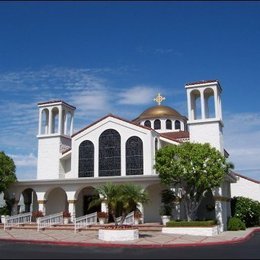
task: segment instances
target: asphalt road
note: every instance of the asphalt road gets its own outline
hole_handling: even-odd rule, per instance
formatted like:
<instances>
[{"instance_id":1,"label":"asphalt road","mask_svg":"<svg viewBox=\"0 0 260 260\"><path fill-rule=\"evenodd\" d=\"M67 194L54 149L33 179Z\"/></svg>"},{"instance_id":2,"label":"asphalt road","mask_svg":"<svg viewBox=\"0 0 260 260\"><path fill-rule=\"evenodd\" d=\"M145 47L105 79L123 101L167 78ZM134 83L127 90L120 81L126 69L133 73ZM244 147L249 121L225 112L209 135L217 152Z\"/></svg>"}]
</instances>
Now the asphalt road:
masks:
<instances>
[{"instance_id":1,"label":"asphalt road","mask_svg":"<svg viewBox=\"0 0 260 260\"><path fill-rule=\"evenodd\" d=\"M94 247L65 246L53 245L42 245L26 243L1 241L0 244L0 259L260 259L260 232L256 232L249 240L241 243L224 245L206 246L199 246L168 248L124 248Z\"/></svg>"}]
</instances>

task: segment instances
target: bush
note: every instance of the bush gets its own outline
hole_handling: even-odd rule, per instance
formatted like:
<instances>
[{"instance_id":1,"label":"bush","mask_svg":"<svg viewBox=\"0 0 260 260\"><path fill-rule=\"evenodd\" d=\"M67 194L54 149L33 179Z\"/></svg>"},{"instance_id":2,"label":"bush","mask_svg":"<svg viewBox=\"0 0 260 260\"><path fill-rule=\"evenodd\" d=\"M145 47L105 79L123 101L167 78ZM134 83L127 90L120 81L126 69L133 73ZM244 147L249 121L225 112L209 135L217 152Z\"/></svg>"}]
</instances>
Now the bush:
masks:
<instances>
[{"instance_id":1,"label":"bush","mask_svg":"<svg viewBox=\"0 0 260 260\"><path fill-rule=\"evenodd\" d=\"M244 222L246 226L247 227L251 227L260 225L260 202L247 198L239 196L240 197L236 197L232 198L231 203L231 213L232 217L234 217L238 218Z\"/></svg>"},{"instance_id":2,"label":"bush","mask_svg":"<svg viewBox=\"0 0 260 260\"><path fill-rule=\"evenodd\" d=\"M244 230L246 229L246 226L244 222L240 219L235 217L231 217L230 219L229 217L227 228L229 231L233 231Z\"/></svg>"},{"instance_id":3,"label":"bush","mask_svg":"<svg viewBox=\"0 0 260 260\"><path fill-rule=\"evenodd\" d=\"M10 215L10 213L7 207L6 206L1 208L0 209L0 215Z\"/></svg>"},{"instance_id":4,"label":"bush","mask_svg":"<svg viewBox=\"0 0 260 260\"><path fill-rule=\"evenodd\" d=\"M217 221L215 220L199 221L183 221L177 220L179 221L170 221L166 223L166 227L209 227L217 225Z\"/></svg>"},{"instance_id":5,"label":"bush","mask_svg":"<svg viewBox=\"0 0 260 260\"><path fill-rule=\"evenodd\" d=\"M33 219L34 218L43 217L44 216L42 211L38 210L39 211L33 211L32 214Z\"/></svg>"}]
</instances>

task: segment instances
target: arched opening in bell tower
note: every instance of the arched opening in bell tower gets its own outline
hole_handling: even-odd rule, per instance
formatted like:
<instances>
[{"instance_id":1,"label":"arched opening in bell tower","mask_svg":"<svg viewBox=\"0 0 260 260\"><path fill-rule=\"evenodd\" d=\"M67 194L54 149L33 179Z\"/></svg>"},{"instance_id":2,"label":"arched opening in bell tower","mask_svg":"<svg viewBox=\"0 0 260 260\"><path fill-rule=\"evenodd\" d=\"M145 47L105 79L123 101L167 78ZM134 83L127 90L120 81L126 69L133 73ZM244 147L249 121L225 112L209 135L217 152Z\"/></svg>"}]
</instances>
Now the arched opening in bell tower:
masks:
<instances>
[{"instance_id":1,"label":"arched opening in bell tower","mask_svg":"<svg viewBox=\"0 0 260 260\"><path fill-rule=\"evenodd\" d=\"M57 107L54 107L52 110L52 122L51 133L58 133L58 125L59 115L59 111Z\"/></svg>"},{"instance_id":2,"label":"arched opening in bell tower","mask_svg":"<svg viewBox=\"0 0 260 260\"><path fill-rule=\"evenodd\" d=\"M201 111L201 96L200 91L195 89L196 90L192 90L190 94L191 104L191 116L193 120L201 119L202 118Z\"/></svg>"},{"instance_id":3,"label":"arched opening in bell tower","mask_svg":"<svg viewBox=\"0 0 260 260\"><path fill-rule=\"evenodd\" d=\"M205 118L215 118L216 116L215 107L214 96L214 92L212 88L208 88L204 90L204 97L205 103L204 101L205 109Z\"/></svg>"},{"instance_id":4,"label":"arched opening in bell tower","mask_svg":"<svg viewBox=\"0 0 260 260\"><path fill-rule=\"evenodd\" d=\"M49 110L47 109L43 109L41 113L41 119L42 117L41 123L41 127L40 134L48 134L49 128Z\"/></svg>"}]
</instances>

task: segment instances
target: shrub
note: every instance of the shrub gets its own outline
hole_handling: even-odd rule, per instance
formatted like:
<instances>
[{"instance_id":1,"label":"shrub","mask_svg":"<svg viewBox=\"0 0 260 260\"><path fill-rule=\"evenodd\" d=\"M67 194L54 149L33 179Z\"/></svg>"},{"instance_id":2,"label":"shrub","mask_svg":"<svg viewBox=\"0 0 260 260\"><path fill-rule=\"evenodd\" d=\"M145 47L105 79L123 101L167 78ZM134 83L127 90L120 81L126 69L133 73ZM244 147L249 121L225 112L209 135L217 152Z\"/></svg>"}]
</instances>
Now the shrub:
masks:
<instances>
[{"instance_id":1,"label":"shrub","mask_svg":"<svg viewBox=\"0 0 260 260\"><path fill-rule=\"evenodd\" d=\"M177 221L170 221L166 223L166 227L210 227L218 224L216 220L198 221L187 221L179 220Z\"/></svg>"},{"instance_id":2,"label":"shrub","mask_svg":"<svg viewBox=\"0 0 260 260\"><path fill-rule=\"evenodd\" d=\"M10 215L10 213L7 207L4 207L0 208L0 215Z\"/></svg>"},{"instance_id":3,"label":"shrub","mask_svg":"<svg viewBox=\"0 0 260 260\"><path fill-rule=\"evenodd\" d=\"M241 219L235 217L231 217L230 219L229 217L227 228L228 230L233 231L244 230L246 229L246 225L245 224Z\"/></svg>"},{"instance_id":4,"label":"shrub","mask_svg":"<svg viewBox=\"0 0 260 260\"><path fill-rule=\"evenodd\" d=\"M247 227L251 227L260 225L260 202L247 198L239 196L237 197L232 198L231 203L231 209L232 217L234 217L238 218L244 222L246 226Z\"/></svg>"}]
</instances>

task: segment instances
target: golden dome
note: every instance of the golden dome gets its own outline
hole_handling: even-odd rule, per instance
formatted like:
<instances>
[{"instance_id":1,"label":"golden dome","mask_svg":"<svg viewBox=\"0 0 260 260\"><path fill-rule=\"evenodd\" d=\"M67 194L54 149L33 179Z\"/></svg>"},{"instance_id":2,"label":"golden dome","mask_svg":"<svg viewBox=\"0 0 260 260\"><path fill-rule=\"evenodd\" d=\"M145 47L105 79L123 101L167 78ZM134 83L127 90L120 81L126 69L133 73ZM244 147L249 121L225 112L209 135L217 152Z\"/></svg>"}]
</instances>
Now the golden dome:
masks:
<instances>
[{"instance_id":1,"label":"golden dome","mask_svg":"<svg viewBox=\"0 0 260 260\"><path fill-rule=\"evenodd\" d=\"M183 116L178 112L170 107L161 105L157 105L149 108L139 115L134 121L138 121L146 119L161 118L175 117L176 118L183 118Z\"/></svg>"}]
</instances>

